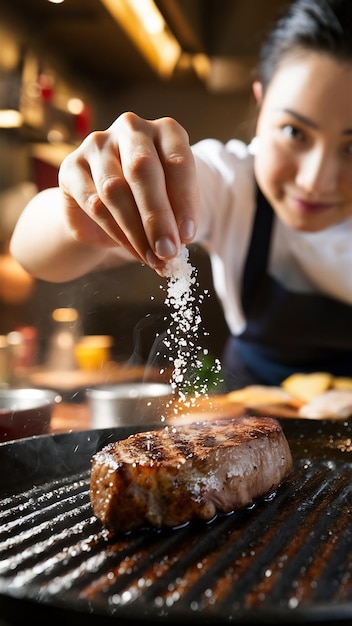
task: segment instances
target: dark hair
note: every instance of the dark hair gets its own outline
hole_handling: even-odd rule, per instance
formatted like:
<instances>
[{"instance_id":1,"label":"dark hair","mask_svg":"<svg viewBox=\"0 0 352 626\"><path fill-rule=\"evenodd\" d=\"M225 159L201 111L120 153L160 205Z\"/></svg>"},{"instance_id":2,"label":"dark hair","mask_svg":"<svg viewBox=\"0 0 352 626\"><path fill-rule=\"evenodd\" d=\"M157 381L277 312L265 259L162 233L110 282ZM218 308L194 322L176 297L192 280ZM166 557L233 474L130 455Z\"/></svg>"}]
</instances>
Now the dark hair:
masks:
<instances>
[{"instance_id":1,"label":"dark hair","mask_svg":"<svg viewBox=\"0 0 352 626\"><path fill-rule=\"evenodd\" d=\"M262 81L264 92L283 60L299 50L310 50L329 54L339 60L352 61L352 0L296 0L291 3L286 11L279 18L261 49L259 64L259 79Z\"/></svg>"}]
</instances>

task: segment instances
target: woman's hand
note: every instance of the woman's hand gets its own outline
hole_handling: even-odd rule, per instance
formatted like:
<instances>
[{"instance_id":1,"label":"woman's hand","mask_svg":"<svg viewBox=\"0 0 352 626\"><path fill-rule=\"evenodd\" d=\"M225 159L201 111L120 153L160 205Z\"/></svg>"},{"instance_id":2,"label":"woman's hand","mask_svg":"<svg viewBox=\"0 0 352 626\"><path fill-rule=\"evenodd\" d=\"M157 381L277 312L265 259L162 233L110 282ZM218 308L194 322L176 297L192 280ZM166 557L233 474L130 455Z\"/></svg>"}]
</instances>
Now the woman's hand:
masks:
<instances>
[{"instance_id":1,"label":"woman's hand","mask_svg":"<svg viewBox=\"0 0 352 626\"><path fill-rule=\"evenodd\" d=\"M59 183L64 195L65 210L71 231L76 240L88 245L111 246L120 245L127 249L139 260L160 271L167 260L177 255L181 243L188 243L193 239L197 226L199 206L195 167L187 133L175 120L168 118L147 121L132 113L123 113L106 131L92 132L74 152L63 161L59 174Z\"/></svg>"}]
</instances>

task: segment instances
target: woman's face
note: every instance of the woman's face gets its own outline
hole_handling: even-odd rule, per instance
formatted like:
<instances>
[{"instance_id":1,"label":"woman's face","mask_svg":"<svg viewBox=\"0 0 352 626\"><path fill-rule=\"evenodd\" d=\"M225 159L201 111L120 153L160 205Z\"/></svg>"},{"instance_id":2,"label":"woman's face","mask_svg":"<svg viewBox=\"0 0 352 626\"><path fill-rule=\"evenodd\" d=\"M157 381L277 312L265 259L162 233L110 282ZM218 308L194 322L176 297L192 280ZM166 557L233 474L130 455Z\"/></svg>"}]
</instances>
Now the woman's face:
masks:
<instances>
[{"instance_id":1,"label":"woman's face","mask_svg":"<svg viewBox=\"0 0 352 626\"><path fill-rule=\"evenodd\" d=\"M255 172L258 183L279 217L293 229L310 232L319 231L342 221L352 215L352 63L337 62L330 56L313 52L305 52L291 57L283 63L272 79L262 100L259 85L254 85L254 91L260 106L257 128L259 143L258 153L255 159Z\"/></svg>"}]
</instances>

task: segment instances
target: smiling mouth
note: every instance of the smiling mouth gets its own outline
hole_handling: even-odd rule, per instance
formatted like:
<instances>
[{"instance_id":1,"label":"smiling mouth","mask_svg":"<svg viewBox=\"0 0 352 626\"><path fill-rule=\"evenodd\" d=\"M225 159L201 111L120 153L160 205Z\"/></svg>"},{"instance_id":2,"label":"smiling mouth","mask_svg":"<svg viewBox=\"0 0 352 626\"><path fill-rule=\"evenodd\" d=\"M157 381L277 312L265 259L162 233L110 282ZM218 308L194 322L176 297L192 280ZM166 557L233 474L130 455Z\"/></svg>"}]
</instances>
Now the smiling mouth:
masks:
<instances>
[{"instance_id":1,"label":"smiling mouth","mask_svg":"<svg viewBox=\"0 0 352 626\"><path fill-rule=\"evenodd\" d=\"M317 213L335 208L338 203L336 202L330 202L314 201L314 202L302 199L295 197L292 198L294 204L296 208L302 212L311 213Z\"/></svg>"}]
</instances>

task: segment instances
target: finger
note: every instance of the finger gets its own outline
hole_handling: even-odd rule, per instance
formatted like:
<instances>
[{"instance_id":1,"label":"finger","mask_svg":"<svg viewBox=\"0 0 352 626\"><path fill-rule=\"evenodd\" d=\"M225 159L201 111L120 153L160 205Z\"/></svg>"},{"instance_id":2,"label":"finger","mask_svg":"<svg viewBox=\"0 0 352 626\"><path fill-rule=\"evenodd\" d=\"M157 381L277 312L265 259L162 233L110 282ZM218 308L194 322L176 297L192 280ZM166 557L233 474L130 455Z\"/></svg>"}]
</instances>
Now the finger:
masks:
<instances>
[{"instance_id":1,"label":"finger","mask_svg":"<svg viewBox=\"0 0 352 626\"><path fill-rule=\"evenodd\" d=\"M164 263L152 253L147 242L143 228L141 224L138 229L138 218L133 219L130 212L123 213L120 207L119 214L119 224L114 216L115 210L110 211L101 201L98 195L90 198L91 203L90 212L99 223L101 227L107 234L113 233L115 243L122 246L126 249L138 260L143 263L146 263L158 271L163 271Z\"/></svg>"},{"instance_id":2,"label":"finger","mask_svg":"<svg viewBox=\"0 0 352 626\"><path fill-rule=\"evenodd\" d=\"M86 164L81 165L76 162L74 154L64 160L59 171L59 185L62 191L65 211L70 228L72 234L76 240L89 245L112 246L118 242L114 236L108 234L97 221L93 219L90 209L92 203L97 196L96 189L91 177L90 171Z\"/></svg>"},{"instance_id":3,"label":"finger","mask_svg":"<svg viewBox=\"0 0 352 626\"><path fill-rule=\"evenodd\" d=\"M156 145L164 170L168 197L174 213L180 237L182 243L189 243L194 238L198 223L200 205L198 191L194 158L190 147L188 134L173 118L164 118L155 122L158 131Z\"/></svg>"},{"instance_id":4,"label":"finger","mask_svg":"<svg viewBox=\"0 0 352 626\"><path fill-rule=\"evenodd\" d=\"M123 177L119 160L109 145L107 133L93 133L88 140L84 142L71 161L66 162L64 170L61 174L62 186L67 194L71 195L75 201L75 207L71 206L70 218L72 223L79 221L77 226L78 234L87 241L87 237L91 236L91 242L110 245L114 243L126 247L139 261L146 262L146 254L149 247L135 202L126 182ZM84 223L83 216L76 212L79 205L89 219Z\"/></svg>"},{"instance_id":5,"label":"finger","mask_svg":"<svg viewBox=\"0 0 352 626\"><path fill-rule=\"evenodd\" d=\"M168 196L164 168L155 145L156 137L156 127L154 122L144 120L133 114L125 114L124 119L119 118L119 145L122 171L133 195L147 239L154 254L159 258L164 260L171 258L177 254L180 246L180 239L176 219Z\"/></svg>"},{"instance_id":6,"label":"finger","mask_svg":"<svg viewBox=\"0 0 352 626\"><path fill-rule=\"evenodd\" d=\"M98 194L90 198L89 212L102 228L118 242L133 253L136 258L156 269L160 269L164 265L151 249L140 213L130 189L119 167L115 167L115 173L111 175L106 171L98 173L102 165L99 161L99 166L92 169L93 174Z\"/></svg>"}]
</instances>

